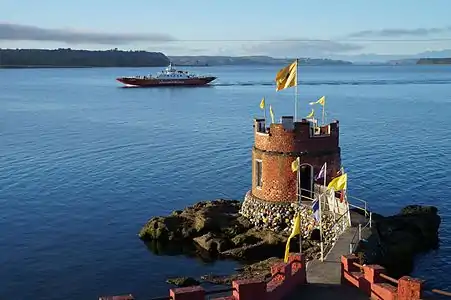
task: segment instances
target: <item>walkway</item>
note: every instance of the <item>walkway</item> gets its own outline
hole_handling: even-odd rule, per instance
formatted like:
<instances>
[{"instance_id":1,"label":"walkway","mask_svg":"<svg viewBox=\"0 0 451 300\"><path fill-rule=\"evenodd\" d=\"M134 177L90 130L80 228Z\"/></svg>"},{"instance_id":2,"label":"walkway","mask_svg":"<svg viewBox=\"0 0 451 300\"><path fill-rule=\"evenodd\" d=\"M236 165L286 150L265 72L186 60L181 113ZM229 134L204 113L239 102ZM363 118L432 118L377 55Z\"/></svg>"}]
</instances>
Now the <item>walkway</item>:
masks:
<instances>
[{"instance_id":1,"label":"walkway","mask_svg":"<svg viewBox=\"0 0 451 300\"><path fill-rule=\"evenodd\" d=\"M284 300L318 299L371 299L357 288L341 284L341 255L349 253L349 245L354 235L358 229L357 227L351 227L346 230L338 239L331 251L327 254L323 262L316 260L310 261L307 265L307 278L308 284L300 287ZM360 220L359 216L351 215L353 226L357 226Z\"/></svg>"}]
</instances>

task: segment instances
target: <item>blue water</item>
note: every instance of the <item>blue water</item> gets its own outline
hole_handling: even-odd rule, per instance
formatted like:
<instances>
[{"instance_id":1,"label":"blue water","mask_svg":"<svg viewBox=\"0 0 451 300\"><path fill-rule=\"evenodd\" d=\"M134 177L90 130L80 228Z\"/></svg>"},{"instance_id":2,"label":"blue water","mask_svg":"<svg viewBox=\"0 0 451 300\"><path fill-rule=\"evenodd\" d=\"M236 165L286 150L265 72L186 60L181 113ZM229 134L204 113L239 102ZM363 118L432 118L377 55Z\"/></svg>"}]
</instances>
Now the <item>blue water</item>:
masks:
<instances>
[{"instance_id":1,"label":"blue water","mask_svg":"<svg viewBox=\"0 0 451 300\"><path fill-rule=\"evenodd\" d=\"M252 131L252 117L261 115L258 105L264 95L277 116L294 114L293 89L275 93L273 79L278 67L210 67L191 70L220 76L214 87L197 88L123 89L114 80L116 76L142 74L148 69L60 69L0 70L0 283L0 299L96 299L98 295L132 293L140 297L167 295L166 277L177 275L198 276L209 272L224 273L233 269L234 263L224 261L210 264L184 256L156 256L136 237L140 227L152 216L164 214L200 200L220 198L241 199L250 186ZM303 116L310 112L309 102L326 94L328 119L340 119L343 166L349 173L349 188L352 195L368 200L372 209L385 214L395 213L406 204L416 203L438 205L442 219L440 249L419 258L414 275L423 277L434 287L451 289L451 261L450 187L451 175L448 163L451 158L451 68L441 66L377 67L338 66L334 67L300 67L299 112Z\"/></svg>"}]
</instances>

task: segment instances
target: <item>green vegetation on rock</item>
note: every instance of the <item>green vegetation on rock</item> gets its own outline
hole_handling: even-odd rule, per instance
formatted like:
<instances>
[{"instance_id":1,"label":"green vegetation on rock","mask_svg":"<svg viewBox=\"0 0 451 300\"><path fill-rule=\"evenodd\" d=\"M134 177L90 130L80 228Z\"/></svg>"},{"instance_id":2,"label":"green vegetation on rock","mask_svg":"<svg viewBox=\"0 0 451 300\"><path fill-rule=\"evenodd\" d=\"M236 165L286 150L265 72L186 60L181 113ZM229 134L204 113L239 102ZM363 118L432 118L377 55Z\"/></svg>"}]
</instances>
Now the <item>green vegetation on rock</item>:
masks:
<instances>
[{"instance_id":1,"label":"green vegetation on rock","mask_svg":"<svg viewBox=\"0 0 451 300\"><path fill-rule=\"evenodd\" d=\"M167 283L172 284L178 287L199 286L197 285L201 284L195 279L191 277L179 277L175 278L170 278L166 280Z\"/></svg>"}]
</instances>

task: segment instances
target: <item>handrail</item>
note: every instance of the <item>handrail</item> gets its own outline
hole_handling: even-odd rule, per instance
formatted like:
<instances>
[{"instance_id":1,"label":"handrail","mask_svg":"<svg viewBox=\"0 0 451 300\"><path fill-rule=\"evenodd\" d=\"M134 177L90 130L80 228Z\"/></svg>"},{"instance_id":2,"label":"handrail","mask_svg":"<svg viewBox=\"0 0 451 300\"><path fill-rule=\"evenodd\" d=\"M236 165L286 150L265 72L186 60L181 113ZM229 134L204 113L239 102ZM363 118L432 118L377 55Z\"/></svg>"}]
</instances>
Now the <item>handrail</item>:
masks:
<instances>
[{"instance_id":1,"label":"handrail","mask_svg":"<svg viewBox=\"0 0 451 300\"><path fill-rule=\"evenodd\" d=\"M341 233L338 232L339 227L337 226L344 226L343 222L345 216L348 216L349 208L347 211L340 215L340 216L333 224L333 225L329 227L329 230L333 231L335 234L334 238L332 243L326 244L325 247L325 252L329 252L326 249L331 249L338 239L338 237Z\"/></svg>"},{"instance_id":2,"label":"handrail","mask_svg":"<svg viewBox=\"0 0 451 300\"><path fill-rule=\"evenodd\" d=\"M347 195L346 199L348 206L348 210L338 218L333 225L328 228L335 232L335 241L341 232L337 232L338 226L343 225L341 221L343 217L349 213L349 208L352 207L360 210L364 212L365 216L370 218L363 227L359 223L359 229L354 234L349 245L349 253L353 253L357 244L356 238L358 233L358 240L361 241L362 239L362 230L368 227L372 228L372 212L369 211L367 201L354 196ZM315 194L316 189L312 190L301 188L299 188L300 192L305 191L309 193L313 193L313 194L316 199L314 199L308 196L301 195L301 199L305 199L313 201L317 201L316 193ZM364 204L364 207L352 203L348 200L355 200L360 202ZM322 204L326 205L326 200L319 197L319 200ZM320 195L322 194L321 191L321 184L320 187ZM334 211L330 211L334 214L337 213ZM327 248L331 245L326 245Z\"/></svg>"},{"instance_id":3,"label":"handrail","mask_svg":"<svg viewBox=\"0 0 451 300\"><path fill-rule=\"evenodd\" d=\"M364 201L364 207L361 207L355 204L352 204L348 199L348 203L350 207L351 206L357 209L364 211L366 217L369 213L368 209L368 205L366 201L358 199L360 200L358 201ZM354 197L350 196L347 196L349 198L347 199L352 198Z\"/></svg>"},{"instance_id":4,"label":"handrail","mask_svg":"<svg viewBox=\"0 0 451 300\"><path fill-rule=\"evenodd\" d=\"M362 239L362 230L368 227L371 228L372 224L372 212L369 212L369 219L367 223L362 227L362 224L359 224L358 229L354 234L351 240L350 245L350 254L354 252L355 248L354 246L356 246ZM357 233L358 235L358 241L356 241Z\"/></svg>"},{"instance_id":5,"label":"handrail","mask_svg":"<svg viewBox=\"0 0 451 300\"><path fill-rule=\"evenodd\" d=\"M430 290L430 292L438 294L445 296L450 296L451 298L451 292L441 290L437 289L434 289Z\"/></svg>"},{"instance_id":6,"label":"handrail","mask_svg":"<svg viewBox=\"0 0 451 300\"><path fill-rule=\"evenodd\" d=\"M351 254L353 253L355 249L354 250L354 246L356 243L354 241L358 232L358 230L356 230L351 240L350 244L349 253Z\"/></svg>"},{"instance_id":7,"label":"handrail","mask_svg":"<svg viewBox=\"0 0 451 300\"><path fill-rule=\"evenodd\" d=\"M354 199L363 203L364 203L364 207L359 206L355 204L350 203L349 200L347 201L349 205L353 207L361 210L365 212L365 215L368 215L368 205L367 201L364 200L354 196L348 195L346 195L347 198ZM300 192L304 191L312 194L315 195L315 190L311 190L303 188L299 188ZM308 196L302 195L300 195L301 197L309 200L315 201L317 200L313 198Z\"/></svg>"},{"instance_id":8,"label":"handrail","mask_svg":"<svg viewBox=\"0 0 451 300\"><path fill-rule=\"evenodd\" d=\"M451 297L451 292L446 291L438 289L433 289L425 291L438 294L445 296L447 296ZM380 277L385 279L390 282L396 284L396 285L399 284L399 280L396 279L389 276L385 274L379 274ZM363 265L361 265L355 262L353 262L353 265L361 269L361 270L363 269Z\"/></svg>"},{"instance_id":9,"label":"handrail","mask_svg":"<svg viewBox=\"0 0 451 300\"><path fill-rule=\"evenodd\" d=\"M389 276L384 274L380 274L381 277L395 284L398 284L398 280ZM361 269L361 270L363 269L363 265L359 264L355 262L353 262L353 265Z\"/></svg>"},{"instance_id":10,"label":"handrail","mask_svg":"<svg viewBox=\"0 0 451 300\"><path fill-rule=\"evenodd\" d=\"M357 200L366 204L367 204L367 201L357 197L355 196L349 195L346 197L351 198Z\"/></svg>"}]
</instances>

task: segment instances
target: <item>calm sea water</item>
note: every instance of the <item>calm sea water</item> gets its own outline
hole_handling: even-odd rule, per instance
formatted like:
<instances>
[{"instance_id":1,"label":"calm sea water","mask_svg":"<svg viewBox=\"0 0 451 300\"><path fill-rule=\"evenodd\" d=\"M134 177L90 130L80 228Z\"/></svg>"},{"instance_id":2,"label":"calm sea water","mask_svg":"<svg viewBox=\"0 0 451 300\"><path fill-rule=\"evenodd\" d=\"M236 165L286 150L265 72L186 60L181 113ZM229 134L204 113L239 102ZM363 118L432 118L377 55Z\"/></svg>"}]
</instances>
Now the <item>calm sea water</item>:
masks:
<instances>
[{"instance_id":1,"label":"calm sea water","mask_svg":"<svg viewBox=\"0 0 451 300\"><path fill-rule=\"evenodd\" d=\"M142 74L148 69L60 69L0 70L0 299L96 299L99 295L132 293L140 297L167 295L166 277L178 275L197 276L210 272L223 273L232 270L235 264L230 262L204 263L197 259L153 254L137 237L140 227L152 216L168 213L197 201L222 197L242 200L251 183L252 118L262 114L258 105L264 95L277 116L294 114L293 89L276 93L272 81L278 67L210 67L191 70L220 76L214 87L196 88L122 89L114 80L116 76ZM415 203L437 205L442 217L440 249L419 258L414 275L425 277L434 287L451 289L451 246L451 212L450 170L448 163L451 159L451 68L441 66L377 67L300 67L299 112L304 116L310 111L309 102L326 94L328 118L340 119L343 166L349 171L349 193L369 201L372 209L385 214L394 213L407 204Z\"/></svg>"}]
</instances>

